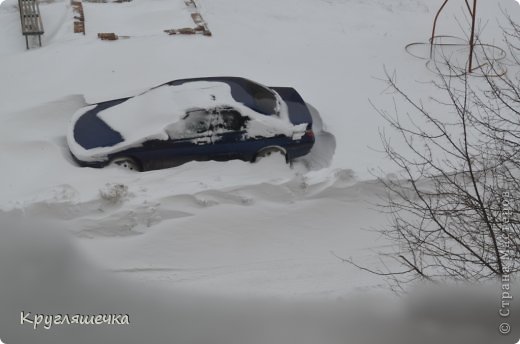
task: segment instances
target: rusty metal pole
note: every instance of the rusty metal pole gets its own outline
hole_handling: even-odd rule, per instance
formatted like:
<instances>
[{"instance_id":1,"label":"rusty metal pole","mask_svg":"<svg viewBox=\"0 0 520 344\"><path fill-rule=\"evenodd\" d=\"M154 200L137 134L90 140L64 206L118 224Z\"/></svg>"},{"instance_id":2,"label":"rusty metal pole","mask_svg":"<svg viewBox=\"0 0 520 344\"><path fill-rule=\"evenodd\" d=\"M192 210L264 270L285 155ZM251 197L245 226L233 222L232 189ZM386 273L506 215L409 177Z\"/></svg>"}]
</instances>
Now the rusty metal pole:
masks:
<instances>
[{"instance_id":1,"label":"rusty metal pole","mask_svg":"<svg viewBox=\"0 0 520 344\"><path fill-rule=\"evenodd\" d=\"M475 41L474 43L475 37L475 28L476 16L477 0L473 0L473 8L471 12L472 18L472 25L471 29L470 42L469 41L470 47L469 64L468 68L468 72L471 73L473 68L472 69Z\"/></svg>"},{"instance_id":2,"label":"rusty metal pole","mask_svg":"<svg viewBox=\"0 0 520 344\"><path fill-rule=\"evenodd\" d=\"M469 56L468 67L468 71L470 74L473 70L473 64L475 41L475 32L476 18L477 0L473 0L473 8L470 8L468 1L469 0L465 0L468 10L472 18L471 31L469 43L470 51ZM441 6L436 14L433 25L432 34L430 40L430 58L433 58L433 49L436 32L436 27L438 19L441 13L449 0L445 0Z\"/></svg>"},{"instance_id":3,"label":"rusty metal pole","mask_svg":"<svg viewBox=\"0 0 520 344\"><path fill-rule=\"evenodd\" d=\"M433 52L433 48L436 30L436 27L439 16L442 11L448 2L450 0L445 0L444 2L438 11L435 17L433 25L432 34L431 38L430 39L430 58L432 58Z\"/></svg>"}]
</instances>

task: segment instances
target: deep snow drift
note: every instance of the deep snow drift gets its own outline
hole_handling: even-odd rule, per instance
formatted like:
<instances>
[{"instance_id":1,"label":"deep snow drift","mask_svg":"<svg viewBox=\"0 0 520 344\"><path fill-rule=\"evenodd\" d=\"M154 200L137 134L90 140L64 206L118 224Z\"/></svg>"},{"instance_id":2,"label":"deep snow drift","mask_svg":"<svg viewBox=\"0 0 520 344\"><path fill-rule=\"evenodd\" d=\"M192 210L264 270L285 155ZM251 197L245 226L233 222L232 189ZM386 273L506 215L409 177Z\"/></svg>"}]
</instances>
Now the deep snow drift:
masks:
<instances>
[{"instance_id":1,"label":"deep snow drift","mask_svg":"<svg viewBox=\"0 0 520 344\"><path fill-rule=\"evenodd\" d=\"M396 170L379 152L379 129L384 126L368 99L383 107L393 105L382 81L383 66L396 71L399 81L428 104L431 89L422 83L433 76L423 63L404 52L406 43L427 41L434 14L440 3L428 0L198 0L199 7L214 36L188 35L169 36L161 32L165 1L139 0L125 4L88 4L85 8L87 35L73 34L73 12L68 2L42 2L41 9L45 27L44 48L26 51L19 30L19 15L14 0L6 0L0 7L0 208L3 212L56 221L72 234L74 243L95 265L139 286L152 285L195 294L274 296L282 298L333 298L347 296L357 291L385 290L384 281L341 262L336 256L350 257L371 264L379 263L373 251L386 244L371 229L386 224L386 218L375 207L384 191L368 171L379 166L386 174ZM275 159L253 164L236 161L224 163L190 163L177 168L135 174L112 167L100 170L77 167L70 157L65 137L70 118L79 108L99 101L138 94L149 88L175 79L222 75L241 76L272 86L293 86L312 107L318 142L310 155L288 167ZM511 0L479 2L483 41L500 45L499 21L504 20L498 3L513 16L520 14L520 8ZM97 30L121 30L135 20L133 7L146 4L148 13L137 22L143 31L127 33L135 37L112 42L97 40ZM452 1L439 23L439 33L463 36L459 24L464 25L463 2ZM105 28L107 11L116 11L122 5L126 16ZM181 18L171 26L184 26L185 17ZM155 23L154 6L159 18ZM178 4L171 0L173 10Z\"/></svg>"},{"instance_id":2,"label":"deep snow drift","mask_svg":"<svg viewBox=\"0 0 520 344\"><path fill-rule=\"evenodd\" d=\"M89 4L86 13L87 36L72 33L73 12L66 1L40 4L46 30L43 48L26 51L19 31L17 1L6 1L0 8L0 61L0 150L1 154L0 209L63 221L79 238L79 242L105 269L121 271L144 280L214 292L235 292L282 295L344 295L358 287L372 287L380 283L340 262L331 252L342 256L373 257L371 250L382 244L369 229L385 224L386 218L374 208L383 190L370 180L369 168L380 167L389 174L395 168L379 154L379 131L384 125L368 101L370 97L379 107L391 103L391 97L384 94L383 65L396 70L399 80L428 103L430 88L416 83L433 77L422 62L405 53L405 43L427 40L436 5L421 0L387 1L250 0L237 2L229 0L201 1L198 6L214 35L168 36L162 32L111 42L97 40L96 24L104 22L104 4ZM67 125L76 110L90 103L133 94L174 79L219 75L244 76L268 85L296 87L313 112L317 142L311 154L290 167L273 160L256 165L236 161L225 163L191 163L177 168L136 174L110 168L99 170L77 167L70 157L65 137ZM500 45L501 33L497 20L504 17L496 3L480 3L482 39ZM462 7L450 3L439 24L439 33L461 35ZM165 1L140 0L123 4L119 20L131 20L140 6L149 5L144 21L165 6ZM503 0L499 5L515 14L520 10L513 1ZM188 25L181 20L176 23L172 16L172 25ZM120 4L108 4L111 12Z\"/></svg>"}]
</instances>

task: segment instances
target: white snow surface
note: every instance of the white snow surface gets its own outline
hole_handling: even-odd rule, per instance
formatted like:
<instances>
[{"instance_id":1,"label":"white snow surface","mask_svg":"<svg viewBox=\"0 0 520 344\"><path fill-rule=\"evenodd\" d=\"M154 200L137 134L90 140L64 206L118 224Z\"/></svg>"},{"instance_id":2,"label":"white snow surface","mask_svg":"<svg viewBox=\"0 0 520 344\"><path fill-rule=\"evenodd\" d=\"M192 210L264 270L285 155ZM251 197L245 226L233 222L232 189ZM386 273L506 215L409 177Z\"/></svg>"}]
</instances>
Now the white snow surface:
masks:
<instances>
[{"instance_id":1,"label":"white snow surface","mask_svg":"<svg viewBox=\"0 0 520 344\"><path fill-rule=\"evenodd\" d=\"M147 37L155 35L162 35L164 29L177 29L187 27L194 27L189 10L183 1L155 0L132 0L131 2L115 3L97 3L83 2L84 16L89 19L86 28L87 35L97 35L97 33L114 33L120 36L143 37Z\"/></svg>"},{"instance_id":2,"label":"white snow surface","mask_svg":"<svg viewBox=\"0 0 520 344\"><path fill-rule=\"evenodd\" d=\"M73 13L68 1L42 2L40 6L46 31L42 47L25 51L25 42L20 34L17 1L7 0L0 5L0 207L4 212L57 221L67 228L84 254L102 268L126 276L135 283L151 284L193 293L335 299L358 291L383 290L386 286L381 279L353 268L335 256L350 257L374 267L379 263L373 251L388 244L370 229L386 225L388 219L375 207L384 191L369 171L379 167L388 174L396 170L380 153L379 130L386 126L369 102L393 109L393 102L383 82L383 66L395 73L399 82L415 97L423 98L426 105L436 107L429 99L433 90L424 83L433 77L423 62L405 53L404 45L416 41L427 42L434 14L441 3L428 0L198 0L199 8L214 36L154 34L165 20L163 9L181 6L175 1L136 1L125 4L88 4L86 10L87 36L73 34ZM273 158L254 164L239 161L192 163L166 170L132 173L115 168L98 169L80 168L71 160L66 139L67 126L78 109L101 101L139 94L150 88L177 79L219 75L242 76L269 86L293 86L310 105L313 112L317 142L310 155L288 166ZM503 16L499 5L514 17L520 16L520 7L512 0L478 2L482 41L501 45ZM439 24L439 34L464 35L458 24L464 23L463 2L450 2ZM97 40L96 30L112 30L102 26L105 8L114 11L123 6L113 30L137 37L111 42ZM147 14L137 20L131 7L147 4ZM183 27L186 23L174 15L170 27Z\"/></svg>"}]
</instances>

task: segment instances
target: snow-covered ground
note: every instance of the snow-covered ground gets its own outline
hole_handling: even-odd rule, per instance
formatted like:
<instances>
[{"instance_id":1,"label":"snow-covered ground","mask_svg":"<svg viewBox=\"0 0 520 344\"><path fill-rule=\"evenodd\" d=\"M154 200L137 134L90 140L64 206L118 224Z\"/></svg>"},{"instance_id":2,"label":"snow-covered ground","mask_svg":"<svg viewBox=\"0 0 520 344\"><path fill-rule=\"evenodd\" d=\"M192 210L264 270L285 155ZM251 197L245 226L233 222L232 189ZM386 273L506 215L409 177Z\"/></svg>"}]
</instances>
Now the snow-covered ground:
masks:
<instances>
[{"instance_id":1,"label":"snow-covered ground","mask_svg":"<svg viewBox=\"0 0 520 344\"><path fill-rule=\"evenodd\" d=\"M379 152L379 130L385 126L368 100L384 108L393 101L385 92L383 66L397 73L398 81L427 103L432 89L422 84L433 76L421 61L404 52L406 43L427 41L438 0L198 0L199 9L214 35L166 35L160 30L188 26L190 12L175 11L182 1L142 0L121 4L85 4L87 35L73 34L73 14L69 2L56 1L40 3L45 29L42 48L27 50L19 29L18 1L6 0L0 6L0 209L5 214L24 214L30 218L55 220L69 232L76 249L80 250L89 262L134 286L159 287L192 295L246 296L329 300L371 290L385 291L385 281L341 262L336 256L351 257L373 266L379 262L373 251L387 244L370 229L386 224L386 217L375 207L384 191L369 172L377 167L390 174L395 169ZM290 86L296 88L313 109L318 142L309 156L289 167L274 159L252 164L238 161L193 163L170 169L135 174L115 168L93 169L76 167L69 154L65 136L71 116L81 107L94 102L134 94L171 80L193 76L243 76L270 86ZM520 16L520 9L513 0L479 2L483 41L500 45L499 21L504 21L499 5L513 16ZM440 21L439 33L462 36L464 2L451 1ZM99 41L95 35L104 30L134 37L113 42ZM146 15L136 17L136 8L146 7ZM174 11L171 23L166 14Z\"/></svg>"},{"instance_id":2,"label":"snow-covered ground","mask_svg":"<svg viewBox=\"0 0 520 344\"><path fill-rule=\"evenodd\" d=\"M165 29L189 27L193 27L193 21L190 16L190 11L183 1L154 0L151 5L151 1L134 0L130 2L116 3L84 3L83 5L85 18L89 18L86 25L86 33L90 35L95 35L100 32L108 33L112 32L122 36L143 37L162 34Z\"/></svg>"},{"instance_id":3,"label":"snow-covered ground","mask_svg":"<svg viewBox=\"0 0 520 344\"><path fill-rule=\"evenodd\" d=\"M382 187L370 181L369 169L378 167L390 173L394 169L379 152L379 130L384 126L368 99L384 107L392 98L384 94L383 66L398 73L398 80L414 90L414 95L427 99L429 89L415 82L432 77L422 62L405 53L405 44L427 39L436 5L419 0L383 1L256 0L240 1L199 1L200 9L214 36L171 36L161 33L112 42L99 41L90 27L106 21L103 5L112 11L123 5L119 21L133 21L136 12L127 7L141 8L145 0L121 4L86 4L86 36L72 33L72 10L66 1L40 4L46 31L43 48L26 51L20 31L16 1L9 0L0 6L0 57L1 150L0 208L64 221L82 245L103 267L148 280L170 281L171 286L215 290L214 283L247 293L290 295L343 295L358 287L373 286L375 282L341 263L331 252L346 256L371 256L370 250L384 244L366 230L385 223L385 219L371 204L376 204ZM114 169L86 169L75 166L69 155L65 137L71 115L85 104L131 94L173 79L217 75L245 76L268 85L294 86L313 107L319 133L316 147L309 157L291 168L270 160L259 166L237 161L225 163L191 163L178 168L134 174ZM482 3L480 9L484 40L500 42L497 19L503 17L496 3ZM461 34L455 15L463 16L459 4L448 7L439 25L439 33ZM126 194L112 203L102 197L102 193L120 183ZM162 0L147 1L149 14L166 6ZM499 5L517 13L519 9L512 1L502 0ZM134 27L142 26L146 14ZM172 1L172 10L180 5Z\"/></svg>"}]
</instances>

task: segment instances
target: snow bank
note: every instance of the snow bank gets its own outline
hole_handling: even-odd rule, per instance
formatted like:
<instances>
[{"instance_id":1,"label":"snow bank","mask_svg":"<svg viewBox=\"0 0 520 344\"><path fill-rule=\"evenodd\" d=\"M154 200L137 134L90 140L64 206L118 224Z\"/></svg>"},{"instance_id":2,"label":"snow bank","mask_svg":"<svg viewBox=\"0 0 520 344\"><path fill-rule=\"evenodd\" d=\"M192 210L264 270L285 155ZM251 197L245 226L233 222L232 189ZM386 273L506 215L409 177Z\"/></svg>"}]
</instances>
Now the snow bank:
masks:
<instances>
[{"instance_id":1,"label":"snow bank","mask_svg":"<svg viewBox=\"0 0 520 344\"><path fill-rule=\"evenodd\" d=\"M0 312L0 331L2 341L6 343L46 344L65 343L87 344L100 343L120 344L129 343L164 343L166 338L169 343L230 344L261 344L272 343L295 344L375 344L432 343L512 344L511 338L518 338L518 329L514 328L510 336L501 336L494 324L500 324L497 308L500 286L496 285L477 289L472 286L460 286L456 288L434 288L419 289L410 296L398 299L375 293L360 291L343 298L330 301L318 300L297 301L268 298L246 300L242 298L200 295L192 290L185 292L162 288L156 283L145 288L129 279L121 272L108 271L104 265L92 264L63 227L40 220L7 221L5 217L0 220ZM34 324L19 322L22 311L32 319L35 314L54 315L127 314L129 319L129 325L63 325L39 323L34 330ZM149 268L135 269L133 273L147 274L160 272L183 273L181 268ZM512 301L511 315L508 319L513 325L518 323L520 316L518 304ZM199 275L212 274L211 269L200 269ZM262 270L260 266L248 264L249 269ZM519 283L514 283L511 290L519 290ZM261 286L262 280L251 279ZM284 279L282 270L279 278Z\"/></svg>"}]
</instances>

